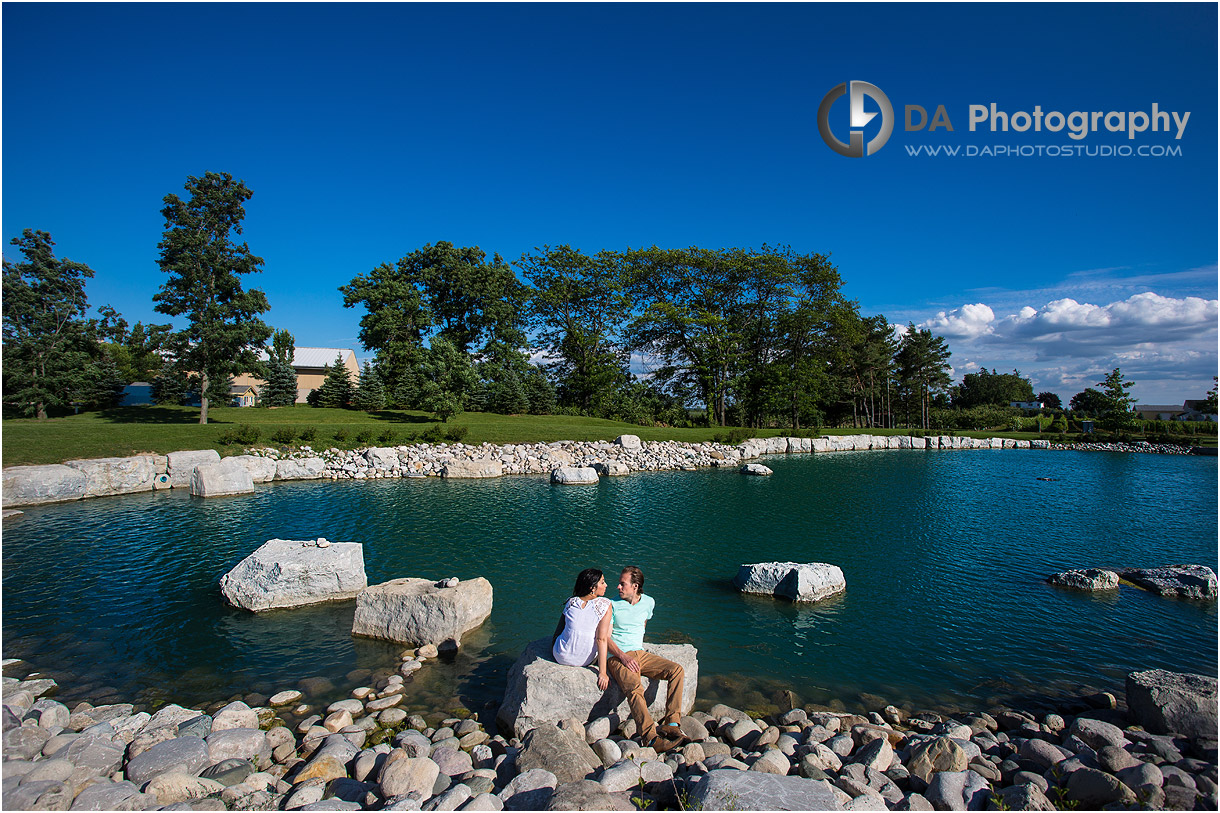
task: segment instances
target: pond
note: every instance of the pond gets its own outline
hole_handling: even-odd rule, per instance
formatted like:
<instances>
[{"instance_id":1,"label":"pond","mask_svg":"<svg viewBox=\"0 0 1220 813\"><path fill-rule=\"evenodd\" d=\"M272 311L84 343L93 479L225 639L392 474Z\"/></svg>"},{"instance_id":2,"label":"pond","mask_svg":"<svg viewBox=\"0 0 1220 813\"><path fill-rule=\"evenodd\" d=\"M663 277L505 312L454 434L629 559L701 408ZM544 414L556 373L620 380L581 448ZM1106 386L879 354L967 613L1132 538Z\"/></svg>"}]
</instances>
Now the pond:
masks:
<instances>
[{"instance_id":1,"label":"pond","mask_svg":"<svg viewBox=\"0 0 1220 813\"><path fill-rule=\"evenodd\" d=\"M982 707L1024 696L1122 690L1126 672L1150 668L1217 674L1216 604L1167 599L1131 587L1096 595L1049 586L1044 577L1059 570L1091 566L1217 565L1217 464L1211 458L1068 451L892 451L768 457L772 478L745 477L732 470L641 473L580 487L555 487L539 476L472 481L429 479L268 484L252 495L203 500L176 490L30 508L3 526L3 655L26 659L64 684L63 698L204 704L246 692L273 693L311 677L325 677L335 698L397 664L402 646L350 637L354 601L254 615L223 604L218 578L270 537L362 542L370 584L400 577L487 577L494 586L494 612L482 628L466 635L461 652L416 674L408 706L485 709L499 703L508 667L528 641L550 635L578 570L600 566L612 586L622 565L639 565L657 605L648 640L692 643L700 650L700 707L722 700L760 707L788 689L804 702L868 705L878 696L903 707ZM729 583L741 563L773 560L830 562L843 568L848 590L811 607L738 593Z\"/></svg>"}]
</instances>

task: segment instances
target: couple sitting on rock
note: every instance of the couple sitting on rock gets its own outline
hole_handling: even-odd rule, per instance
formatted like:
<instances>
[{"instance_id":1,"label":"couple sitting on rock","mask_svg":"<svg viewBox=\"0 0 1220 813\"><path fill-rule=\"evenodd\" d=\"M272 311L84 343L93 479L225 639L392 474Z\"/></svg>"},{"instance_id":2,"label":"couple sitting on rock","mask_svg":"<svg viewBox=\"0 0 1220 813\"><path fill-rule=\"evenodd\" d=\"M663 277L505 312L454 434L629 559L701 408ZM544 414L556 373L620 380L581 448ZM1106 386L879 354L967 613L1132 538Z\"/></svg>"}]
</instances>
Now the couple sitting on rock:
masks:
<instances>
[{"instance_id":1,"label":"couple sitting on rock","mask_svg":"<svg viewBox=\"0 0 1220 813\"><path fill-rule=\"evenodd\" d=\"M609 687L609 674L613 676L627 698L641 744L654 747L658 752L672 748L684 740L680 726L684 671L681 665L642 650L646 622L652 617L655 601L643 593L644 575L637 566L623 568L617 588L620 599L614 602L605 598L606 584L602 571L588 568L578 575L572 597L567 601L553 639L553 656L559 664L584 667L596 661L598 668L598 688L603 691ZM667 681L666 714L659 731L651 717L640 677Z\"/></svg>"}]
</instances>

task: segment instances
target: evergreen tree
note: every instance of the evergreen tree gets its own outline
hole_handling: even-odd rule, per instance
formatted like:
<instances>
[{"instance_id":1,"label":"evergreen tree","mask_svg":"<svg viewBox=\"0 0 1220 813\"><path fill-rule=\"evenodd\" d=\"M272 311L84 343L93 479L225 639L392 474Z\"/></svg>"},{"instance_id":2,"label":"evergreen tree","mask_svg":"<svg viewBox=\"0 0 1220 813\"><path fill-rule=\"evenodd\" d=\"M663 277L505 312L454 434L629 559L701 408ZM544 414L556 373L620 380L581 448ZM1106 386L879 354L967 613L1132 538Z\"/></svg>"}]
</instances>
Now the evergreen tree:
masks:
<instances>
[{"instance_id":1,"label":"evergreen tree","mask_svg":"<svg viewBox=\"0 0 1220 813\"><path fill-rule=\"evenodd\" d=\"M556 393L555 388L543 370L535 366L531 365L524 378L524 382L528 404L528 410L530 414L551 414L556 406Z\"/></svg>"},{"instance_id":2,"label":"evergreen tree","mask_svg":"<svg viewBox=\"0 0 1220 813\"><path fill-rule=\"evenodd\" d=\"M112 408L121 404L123 397L123 391L127 383L119 367L111 355L104 352L96 365L96 377L91 385L87 401L92 405L102 409Z\"/></svg>"},{"instance_id":3,"label":"evergreen tree","mask_svg":"<svg viewBox=\"0 0 1220 813\"><path fill-rule=\"evenodd\" d=\"M338 356L334 365L326 366L326 375L322 384L317 390L316 405L321 407L336 408L349 408L355 391L351 379L350 372L343 363L342 356Z\"/></svg>"},{"instance_id":4,"label":"evergreen tree","mask_svg":"<svg viewBox=\"0 0 1220 813\"><path fill-rule=\"evenodd\" d=\"M170 344L177 358L201 376L200 424L206 424L209 401L216 396L225 404L230 394L220 381L240 372L260 369L253 348L261 346L272 332L257 316L270 308L262 290L243 291L240 275L259 271L264 261L251 253L247 243L236 244L230 235L241 235L244 204L254 193L229 174L208 172L201 178L189 176L185 188L190 198L184 201L174 194L166 195L162 212L165 222L158 264L171 277L154 297L157 312L187 318L187 328L172 335Z\"/></svg>"},{"instance_id":5,"label":"evergreen tree","mask_svg":"<svg viewBox=\"0 0 1220 813\"><path fill-rule=\"evenodd\" d=\"M1134 400L1127 392L1135 383L1127 380L1123 376L1120 368L1115 368L1107 376L1103 382L1099 382L1106 402L1106 408L1102 418L1103 427L1112 432L1128 431L1132 426L1135 417L1132 411Z\"/></svg>"},{"instance_id":6,"label":"evergreen tree","mask_svg":"<svg viewBox=\"0 0 1220 813\"><path fill-rule=\"evenodd\" d=\"M496 376L488 385L487 411L501 414L519 414L527 412L529 405L528 396L522 380L511 367L502 367L496 370Z\"/></svg>"},{"instance_id":7,"label":"evergreen tree","mask_svg":"<svg viewBox=\"0 0 1220 813\"><path fill-rule=\"evenodd\" d=\"M386 405L386 397L384 385L376 367L366 360L354 398L354 404L355 408L366 412L384 409Z\"/></svg>"},{"instance_id":8,"label":"evergreen tree","mask_svg":"<svg viewBox=\"0 0 1220 813\"><path fill-rule=\"evenodd\" d=\"M189 396L197 392L197 379L187 373L180 364L170 361L165 361L160 371L152 380L152 397L155 404L162 405L182 406L187 401Z\"/></svg>"},{"instance_id":9,"label":"evergreen tree","mask_svg":"<svg viewBox=\"0 0 1220 813\"><path fill-rule=\"evenodd\" d=\"M274 356L265 364L266 370L265 384L261 393L261 397L264 404L271 407L291 406L296 403L298 392L298 379L296 371L291 364Z\"/></svg>"},{"instance_id":10,"label":"evergreen tree","mask_svg":"<svg viewBox=\"0 0 1220 813\"><path fill-rule=\"evenodd\" d=\"M74 401L85 400L97 376L96 363L98 348L91 323L83 319L86 309L85 280L95 274L87 265L54 257L52 236L46 232L24 229L22 236L11 241L26 258L20 263L3 262L3 401L18 407L24 413L46 420L48 408L66 406Z\"/></svg>"},{"instance_id":11,"label":"evergreen tree","mask_svg":"<svg viewBox=\"0 0 1220 813\"><path fill-rule=\"evenodd\" d=\"M433 337L429 348L422 353L422 358L416 369L419 380L417 408L433 412L442 422L462 412L466 393L475 387L478 377L469 356L459 351L450 341L439 335Z\"/></svg>"}]
</instances>

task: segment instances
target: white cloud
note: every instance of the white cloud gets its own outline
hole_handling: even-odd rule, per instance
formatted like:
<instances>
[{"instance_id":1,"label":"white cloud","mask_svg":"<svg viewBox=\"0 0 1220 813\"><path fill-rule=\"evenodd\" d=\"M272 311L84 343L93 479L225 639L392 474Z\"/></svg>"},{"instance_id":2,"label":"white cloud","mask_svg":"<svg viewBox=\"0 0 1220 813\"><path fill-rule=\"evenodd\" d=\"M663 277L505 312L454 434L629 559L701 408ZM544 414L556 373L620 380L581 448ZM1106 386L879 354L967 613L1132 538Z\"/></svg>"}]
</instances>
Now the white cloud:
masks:
<instances>
[{"instance_id":1,"label":"white cloud","mask_svg":"<svg viewBox=\"0 0 1220 813\"><path fill-rule=\"evenodd\" d=\"M951 338L975 338L992 332L992 322L996 319L993 310L984 303L964 305L949 312L942 311L919 327L931 329L934 333Z\"/></svg>"},{"instance_id":2,"label":"white cloud","mask_svg":"<svg viewBox=\"0 0 1220 813\"><path fill-rule=\"evenodd\" d=\"M1036 390L1059 388L1065 397L1096 383L1115 367L1121 367L1127 377L1138 382L1134 392L1140 400L1173 402L1185 397L1202 397L1216 372L1218 301L1193 296L1169 297L1146 291L1102 305L1063 296L1038 307L1025 305L999 317L990 305L977 303L938 313L919 325L948 338L956 369L964 372L984 367L1008 370L1018 368L1033 381Z\"/></svg>"}]
</instances>

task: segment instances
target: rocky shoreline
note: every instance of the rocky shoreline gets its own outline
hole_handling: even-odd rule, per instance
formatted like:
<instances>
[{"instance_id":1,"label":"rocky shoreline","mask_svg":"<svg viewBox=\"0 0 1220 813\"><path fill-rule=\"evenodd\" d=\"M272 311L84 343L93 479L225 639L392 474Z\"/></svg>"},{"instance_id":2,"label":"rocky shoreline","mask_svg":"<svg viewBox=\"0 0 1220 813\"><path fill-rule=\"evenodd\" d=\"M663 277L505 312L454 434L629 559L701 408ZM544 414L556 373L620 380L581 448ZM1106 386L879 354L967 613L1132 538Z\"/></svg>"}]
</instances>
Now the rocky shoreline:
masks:
<instances>
[{"instance_id":1,"label":"rocky shoreline","mask_svg":"<svg viewBox=\"0 0 1220 813\"><path fill-rule=\"evenodd\" d=\"M1047 440L1016 440L1004 438L880 436L863 434L810 437L753 438L736 445L712 442L642 441L632 434L610 441L562 441L526 444L425 444L343 450L315 450L308 445L286 451L269 447L246 449L244 454L223 458L214 450L181 451L168 454L67 461L63 464L6 467L3 471L3 503L5 508L176 488L189 488L193 496L212 497L253 492L255 484L291 480L358 480L431 477L459 479L548 474L556 484L597 482L597 477L627 475L634 472L736 467L765 455L899 449L910 450L1044 449L1129 452L1184 455L1194 453L1190 447L1151 443L1053 444Z\"/></svg>"},{"instance_id":2,"label":"rocky shoreline","mask_svg":"<svg viewBox=\"0 0 1220 813\"><path fill-rule=\"evenodd\" d=\"M1127 676L1127 704L1106 692L1073 700L1052 714L1001 708L963 714L905 713L888 704L862 715L802 706L757 718L722 703L682 718L686 741L661 754L632 740L633 724L614 717L539 723L518 738L495 731L494 715L409 714L401 708L407 682L437 654L434 646L405 651L398 671L352 691L349 698L323 705L312 703L307 682L269 696L219 702L194 710L171 704L148 712L124 703L63 705L54 699L59 687L16 661L5 665L25 678L4 677L3 809L98 810L528 810L747 809L948 810L1060 808L1216 810L1216 679L1149 671Z\"/></svg>"}]
</instances>

